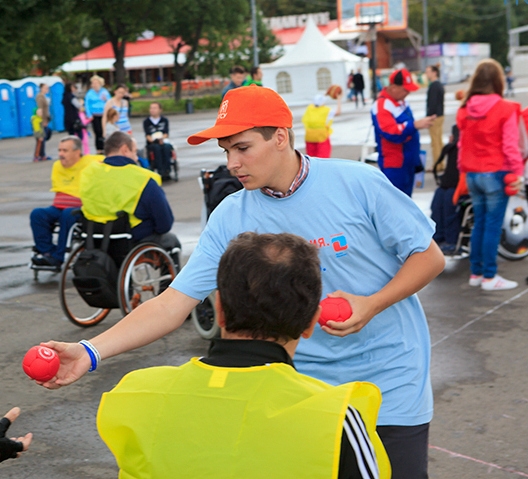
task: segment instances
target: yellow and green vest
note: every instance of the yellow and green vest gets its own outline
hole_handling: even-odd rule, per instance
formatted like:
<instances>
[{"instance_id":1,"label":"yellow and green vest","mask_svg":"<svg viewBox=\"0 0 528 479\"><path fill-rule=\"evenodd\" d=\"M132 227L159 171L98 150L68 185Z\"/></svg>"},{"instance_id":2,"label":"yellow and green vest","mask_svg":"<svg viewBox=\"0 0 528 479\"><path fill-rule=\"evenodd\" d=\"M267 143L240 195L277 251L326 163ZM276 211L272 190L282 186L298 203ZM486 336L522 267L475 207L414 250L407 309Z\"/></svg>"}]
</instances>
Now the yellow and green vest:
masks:
<instances>
[{"instance_id":1,"label":"yellow and green vest","mask_svg":"<svg viewBox=\"0 0 528 479\"><path fill-rule=\"evenodd\" d=\"M330 108L326 106L321 106L317 107L311 103L304 112L302 119L302 121L305 127L305 142L320 143L326 141L332 133L331 127L332 121L327 123L327 119L330 112Z\"/></svg>"},{"instance_id":2,"label":"yellow and green vest","mask_svg":"<svg viewBox=\"0 0 528 479\"><path fill-rule=\"evenodd\" d=\"M83 215L89 220L104 223L117 219L116 212L123 211L128 212L130 225L133 229L143 221L133 215L143 191L150 179L155 180L161 186L161 177L156 173L133 164L128 164L124 166L112 166L105 163L93 163L84 170L81 178L80 189L81 198L83 203L82 210Z\"/></svg>"},{"instance_id":3,"label":"yellow and green vest","mask_svg":"<svg viewBox=\"0 0 528 479\"><path fill-rule=\"evenodd\" d=\"M379 389L371 383L350 383L335 387L296 372L291 366L281 363L245 368L213 367L194 359L180 367L159 367L140 370L127 374L111 392L103 394L97 417L97 426L101 436L114 455L120 468L119 479L165 479L169 478L202 479L206 478L225 479L291 479L295 478L330 479L338 477L342 432L347 406L352 405L360 412L376 452L381 479L389 479L391 474L387 455L376 432L376 422L381 399Z\"/></svg>"},{"instance_id":4,"label":"yellow and green vest","mask_svg":"<svg viewBox=\"0 0 528 479\"><path fill-rule=\"evenodd\" d=\"M57 193L64 193L79 198L80 196L80 182L81 172L92 163L104 160L104 155L85 155L75 164L72 167L68 168L63 167L60 160L55 161L52 168L51 177L51 187L50 191Z\"/></svg>"}]
</instances>

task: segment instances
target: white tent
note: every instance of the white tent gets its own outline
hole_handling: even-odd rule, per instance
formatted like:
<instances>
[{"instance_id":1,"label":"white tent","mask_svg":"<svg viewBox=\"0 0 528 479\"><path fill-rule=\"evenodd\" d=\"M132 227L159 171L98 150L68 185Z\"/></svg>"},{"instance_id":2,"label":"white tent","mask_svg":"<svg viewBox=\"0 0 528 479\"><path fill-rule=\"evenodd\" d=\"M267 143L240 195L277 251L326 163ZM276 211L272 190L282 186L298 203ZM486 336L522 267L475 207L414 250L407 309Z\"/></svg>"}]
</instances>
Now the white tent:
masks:
<instances>
[{"instance_id":1,"label":"white tent","mask_svg":"<svg viewBox=\"0 0 528 479\"><path fill-rule=\"evenodd\" d=\"M341 85L345 97L348 90L346 86L348 75L351 70L361 69L365 82L365 96L369 98L370 94L368 59L354 55L339 47L324 37L310 17L303 35L297 44L283 56L273 63L260 65L263 72L263 85L273 89L279 93L290 106L308 105L313 99L315 94L320 93L324 94L330 85Z\"/></svg>"}]
</instances>

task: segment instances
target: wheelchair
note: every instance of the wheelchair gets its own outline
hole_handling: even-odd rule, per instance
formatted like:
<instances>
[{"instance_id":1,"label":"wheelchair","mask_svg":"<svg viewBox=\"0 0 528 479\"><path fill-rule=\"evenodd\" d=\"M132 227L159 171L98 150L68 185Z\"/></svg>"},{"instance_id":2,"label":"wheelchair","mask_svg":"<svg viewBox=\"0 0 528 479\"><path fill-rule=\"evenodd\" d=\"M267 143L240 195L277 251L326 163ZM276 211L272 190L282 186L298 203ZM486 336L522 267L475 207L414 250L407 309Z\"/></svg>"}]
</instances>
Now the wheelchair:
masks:
<instances>
[{"instance_id":1,"label":"wheelchair","mask_svg":"<svg viewBox=\"0 0 528 479\"><path fill-rule=\"evenodd\" d=\"M200 174L199 181L204 194L204 205L202 213L202 222L204 225L211 213L226 196L239 190L243 187L239 180L231 176L225 165L223 165L214 170L210 170L202 169ZM215 292L213 292L192 310L191 315L191 319L194 326L201 337L208 340L218 336L220 332L220 328L216 322L215 299Z\"/></svg>"},{"instance_id":2,"label":"wheelchair","mask_svg":"<svg viewBox=\"0 0 528 479\"><path fill-rule=\"evenodd\" d=\"M179 166L177 158L177 152L175 146L167 139L165 139L164 142L170 145L171 149L170 168L170 176L175 182L179 181ZM144 149L141 156L148 159L149 167L152 171L156 171L155 167L154 158L154 153L148 150L148 145L145 145Z\"/></svg>"},{"instance_id":3,"label":"wheelchair","mask_svg":"<svg viewBox=\"0 0 528 479\"><path fill-rule=\"evenodd\" d=\"M78 245L82 241L81 236L81 228L79 223L75 223L68 233L68 234L65 252L65 262L70 254ZM52 266L36 265L30 260L28 266L33 272L35 281L38 281L39 272L46 271L55 274L62 272L62 266ZM59 223L55 223L53 227L52 233L56 243L60 227ZM35 255L39 253L35 246L33 246L32 250Z\"/></svg>"},{"instance_id":4,"label":"wheelchair","mask_svg":"<svg viewBox=\"0 0 528 479\"><path fill-rule=\"evenodd\" d=\"M513 261L521 260L528 256L528 205L526 197L522 190L517 194L509 198L502 226L502 232L497 254L508 260ZM461 228L455 250L458 256L467 257L470 252L470 240L472 231L474 224L474 218L471 197L465 196L460 199L459 206L461 209L462 217Z\"/></svg>"},{"instance_id":5,"label":"wheelchair","mask_svg":"<svg viewBox=\"0 0 528 479\"><path fill-rule=\"evenodd\" d=\"M79 327L89 327L97 324L107 317L111 310L119 308L124 316L144 302L162 293L170 284L179 271L181 246L176 238L177 245L168 250L153 242L133 243L127 213L120 212L116 220L105 224L88 221L83 217L80 224L81 234L81 241L64 263L60 278L59 293L61 307L68 320ZM116 265L116 280L114 284L106 284L96 278L88 276L80 276L76 267L79 263L82 253L99 249L107 252Z\"/></svg>"}]
</instances>

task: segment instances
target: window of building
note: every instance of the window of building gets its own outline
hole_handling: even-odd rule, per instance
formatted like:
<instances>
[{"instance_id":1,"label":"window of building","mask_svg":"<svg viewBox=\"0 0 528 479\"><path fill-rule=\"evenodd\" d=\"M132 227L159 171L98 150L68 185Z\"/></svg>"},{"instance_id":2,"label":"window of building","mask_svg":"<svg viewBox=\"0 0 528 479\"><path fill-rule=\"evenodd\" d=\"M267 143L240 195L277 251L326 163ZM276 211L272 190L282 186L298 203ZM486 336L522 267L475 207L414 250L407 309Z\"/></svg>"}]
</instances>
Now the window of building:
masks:
<instances>
[{"instance_id":1,"label":"window of building","mask_svg":"<svg viewBox=\"0 0 528 479\"><path fill-rule=\"evenodd\" d=\"M277 75L276 79L277 87L277 93L281 94L290 93L292 92L292 88L291 79L290 75L286 72L279 72Z\"/></svg>"},{"instance_id":2,"label":"window of building","mask_svg":"<svg viewBox=\"0 0 528 479\"><path fill-rule=\"evenodd\" d=\"M317 89L320 90L324 90L326 91L331 85L332 84L331 79L331 73L329 69L327 68L322 67L317 70Z\"/></svg>"}]
</instances>

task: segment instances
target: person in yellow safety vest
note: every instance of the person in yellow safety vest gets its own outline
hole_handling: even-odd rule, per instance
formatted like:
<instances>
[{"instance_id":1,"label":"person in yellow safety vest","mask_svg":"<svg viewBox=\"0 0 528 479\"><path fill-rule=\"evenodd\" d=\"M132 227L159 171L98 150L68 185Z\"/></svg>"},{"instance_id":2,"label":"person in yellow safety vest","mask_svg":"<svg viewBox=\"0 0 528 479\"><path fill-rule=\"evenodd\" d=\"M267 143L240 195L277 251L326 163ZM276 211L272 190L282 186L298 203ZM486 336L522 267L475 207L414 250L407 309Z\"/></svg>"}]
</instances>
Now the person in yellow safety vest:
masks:
<instances>
[{"instance_id":1,"label":"person in yellow safety vest","mask_svg":"<svg viewBox=\"0 0 528 479\"><path fill-rule=\"evenodd\" d=\"M338 96L336 108L331 108L325 105L326 97L321 94L316 94L312 104L308 105L303 115L302 119L305 129L306 155L321 158L331 158L331 147L330 136L332 132L331 127L334 117L340 115L341 111L341 95Z\"/></svg>"},{"instance_id":2,"label":"person in yellow safety vest","mask_svg":"<svg viewBox=\"0 0 528 479\"><path fill-rule=\"evenodd\" d=\"M215 305L222 338L213 340L207 357L195 358L180 367L167 366L144 369L127 374L111 392L103 394L97 417L98 432L116 458L122 478L222 478L282 479L301 478L322 479L391 478L389 459L376 432L376 421L381 400L379 389L371 383L359 382L334 386L296 372L292 360L299 339L310 337L320 315L321 271L317 248L298 236L289 233L261 234L246 232L233 239L220 260L217 274L218 288Z\"/></svg>"},{"instance_id":3,"label":"person in yellow safety vest","mask_svg":"<svg viewBox=\"0 0 528 479\"><path fill-rule=\"evenodd\" d=\"M124 211L128 214L133 240L137 242L153 241L168 250L181 248L179 241L170 230L174 220L172 211L161 186L161 178L159 174L141 167L137 163L137 143L131 136L123 132L115 132L105 140L104 150L106 157L103 162L90 165L83 173L80 186L80 193L83 205L82 213L88 220L104 223L117 219L117 212ZM173 259L178 261L178 255L174 254Z\"/></svg>"},{"instance_id":4,"label":"person in yellow safety vest","mask_svg":"<svg viewBox=\"0 0 528 479\"><path fill-rule=\"evenodd\" d=\"M35 252L31 259L31 268L36 269L44 269L60 271L64 258L70 230L78 219L79 215L72 214L81 207L81 202L79 189L81 172L91 163L101 161L105 158L100 155L88 155L82 156L82 143L78 137L73 135L61 138L58 149L59 159L53 163L51 175L51 191L55 193L51 207L35 208L30 215L30 223L35 244L34 248ZM53 244L53 232L55 224L59 225L57 243Z\"/></svg>"}]
</instances>

